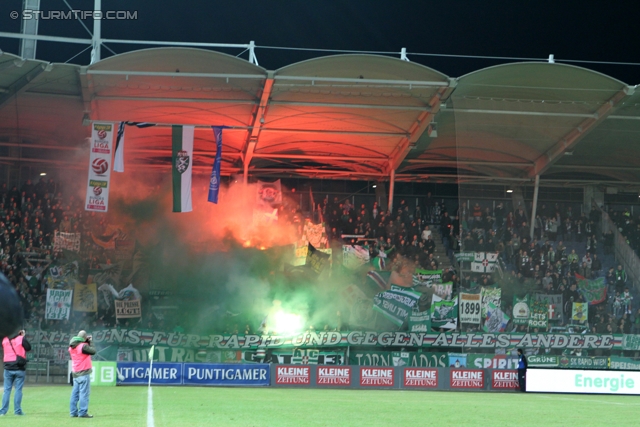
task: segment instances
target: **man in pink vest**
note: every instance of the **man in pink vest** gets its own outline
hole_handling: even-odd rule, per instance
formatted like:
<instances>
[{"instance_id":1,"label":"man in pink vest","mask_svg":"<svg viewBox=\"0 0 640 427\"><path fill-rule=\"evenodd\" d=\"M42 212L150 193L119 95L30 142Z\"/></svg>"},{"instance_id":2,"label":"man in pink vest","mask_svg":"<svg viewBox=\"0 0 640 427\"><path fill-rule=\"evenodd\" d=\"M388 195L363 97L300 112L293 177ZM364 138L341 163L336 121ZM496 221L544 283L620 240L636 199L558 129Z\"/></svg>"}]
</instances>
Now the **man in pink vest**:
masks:
<instances>
[{"instance_id":1,"label":"man in pink vest","mask_svg":"<svg viewBox=\"0 0 640 427\"><path fill-rule=\"evenodd\" d=\"M93 418L93 415L88 415L88 409L90 393L90 377L92 370L91 356L96 354L96 349L91 344L92 337L82 330L77 334L79 335L72 338L69 345L69 351L72 363L72 368L73 386L70 404L70 417Z\"/></svg>"},{"instance_id":2,"label":"man in pink vest","mask_svg":"<svg viewBox=\"0 0 640 427\"><path fill-rule=\"evenodd\" d=\"M4 391L2 401L2 406L0 409L0 416L4 416L8 412L11 390L15 385L14 404L14 411L15 415L24 415L21 407L22 395L22 390L26 375L25 369L26 369L26 352L31 350L31 345L25 338L25 331L21 330L14 338L4 337L2 343L4 358ZM22 361L17 360L19 355Z\"/></svg>"}]
</instances>

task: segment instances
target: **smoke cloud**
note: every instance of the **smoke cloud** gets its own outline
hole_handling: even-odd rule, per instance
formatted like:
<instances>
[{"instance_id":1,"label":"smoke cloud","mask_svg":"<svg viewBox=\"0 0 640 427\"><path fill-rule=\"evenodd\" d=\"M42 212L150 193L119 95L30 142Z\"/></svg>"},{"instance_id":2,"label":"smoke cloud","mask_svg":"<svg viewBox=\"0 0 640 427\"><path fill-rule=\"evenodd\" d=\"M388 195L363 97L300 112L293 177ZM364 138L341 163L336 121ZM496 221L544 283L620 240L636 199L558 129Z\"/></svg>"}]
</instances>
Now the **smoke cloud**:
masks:
<instances>
[{"instance_id":1,"label":"smoke cloud","mask_svg":"<svg viewBox=\"0 0 640 427\"><path fill-rule=\"evenodd\" d=\"M105 220L111 229L119 229L137 242L134 263L135 272L130 281L141 290L166 290L174 294L166 300L167 306L177 302L179 314L175 320L187 330L201 333L222 331L243 333L248 326L254 334L276 299L282 301L282 309L302 316L306 324L321 330L327 322L334 321L336 313L340 308L335 303L340 289L351 277L340 277L326 269L319 278L310 276L306 270L288 268L294 254L293 245L300 237L300 229L282 217L296 207L293 202L284 199L279 221L255 224L253 215L256 208L256 185L237 183L222 187L218 205L207 202L208 177L193 175L193 213L172 213L171 176L131 171L123 174L112 173L109 212L105 214L83 213ZM78 187L76 178L69 186L77 186L75 197L84 200L84 185ZM338 247L333 251L342 254Z\"/></svg>"}]
</instances>

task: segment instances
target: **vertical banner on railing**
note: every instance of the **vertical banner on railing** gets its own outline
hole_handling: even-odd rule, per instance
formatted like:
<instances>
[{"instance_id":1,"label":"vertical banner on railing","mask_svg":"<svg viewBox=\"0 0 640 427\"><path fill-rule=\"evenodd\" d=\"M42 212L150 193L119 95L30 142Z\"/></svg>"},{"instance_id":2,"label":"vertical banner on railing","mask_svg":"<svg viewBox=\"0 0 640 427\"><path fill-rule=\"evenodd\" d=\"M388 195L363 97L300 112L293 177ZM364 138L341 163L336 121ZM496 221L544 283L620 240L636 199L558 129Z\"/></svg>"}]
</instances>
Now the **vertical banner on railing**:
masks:
<instances>
[{"instance_id":1,"label":"vertical banner on railing","mask_svg":"<svg viewBox=\"0 0 640 427\"><path fill-rule=\"evenodd\" d=\"M109 183L110 179L110 165L112 157L113 135L114 123L100 123L92 122L92 133L90 143L90 153L88 182L86 196L85 210L90 211L107 212L108 208Z\"/></svg>"}]
</instances>

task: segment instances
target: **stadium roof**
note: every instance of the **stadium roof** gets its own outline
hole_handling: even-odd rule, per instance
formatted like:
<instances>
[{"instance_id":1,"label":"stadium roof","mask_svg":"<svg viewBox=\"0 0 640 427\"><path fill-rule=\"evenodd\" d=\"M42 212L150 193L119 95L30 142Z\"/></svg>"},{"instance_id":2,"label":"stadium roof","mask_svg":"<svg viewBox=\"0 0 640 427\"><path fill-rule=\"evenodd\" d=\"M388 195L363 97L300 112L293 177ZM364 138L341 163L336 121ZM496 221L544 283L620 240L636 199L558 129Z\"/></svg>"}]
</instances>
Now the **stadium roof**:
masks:
<instances>
[{"instance_id":1,"label":"stadium roof","mask_svg":"<svg viewBox=\"0 0 640 427\"><path fill-rule=\"evenodd\" d=\"M640 186L640 95L633 86L585 68L553 63L515 63L482 69L455 79L422 65L391 57L361 54L329 56L297 63L271 72L240 58L213 51L188 48L153 48L117 55L88 66L46 63L38 60L24 60L9 53L0 54L0 162L57 165L63 167L85 169L88 156L85 139L89 136L88 120L157 123L153 128L126 127L126 167L170 169L172 124L196 125L194 169L209 172L216 152L211 125L224 125L222 174L242 174L246 168L250 176L298 176L385 181L394 171L396 180L406 181L515 183L532 181L538 173L546 183L568 184L609 183L613 186Z\"/></svg>"}]
</instances>

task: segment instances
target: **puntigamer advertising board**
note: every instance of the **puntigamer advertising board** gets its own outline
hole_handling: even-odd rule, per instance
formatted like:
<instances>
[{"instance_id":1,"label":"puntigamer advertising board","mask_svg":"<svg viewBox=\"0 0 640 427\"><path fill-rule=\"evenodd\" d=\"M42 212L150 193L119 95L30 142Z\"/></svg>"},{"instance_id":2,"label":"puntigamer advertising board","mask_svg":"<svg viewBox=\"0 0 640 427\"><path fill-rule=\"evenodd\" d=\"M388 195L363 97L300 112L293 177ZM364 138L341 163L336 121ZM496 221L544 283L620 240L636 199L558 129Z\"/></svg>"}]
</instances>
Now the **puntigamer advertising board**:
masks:
<instances>
[{"instance_id":1,"label":"puntigamer advertising board","mask_svg":"<svg viewBox=\"0 0 640 427\"><path fill-rule=\"evenodd\" d=\"M151 374L151 385L197 385L220 386L269 386L271 382L270 369L269 365L263 364L242 365L234 364L175 363L154 363L152 367L147 363L133 362L118 362L117 367L117 385L147 385Z\"/></svg>"},{"instance_id":2,"label":"puntigamer advertising board","mask_svg":"<svg viewBox=\"0 0 640 427\"><path fill-rule=\"evenodd\" d=\"M640 394L640 372L620 371L586 370L530 369L527 372L527 392L564 393L597 394L617 394L636 395Z\"/></svg>"}]
</instances>

